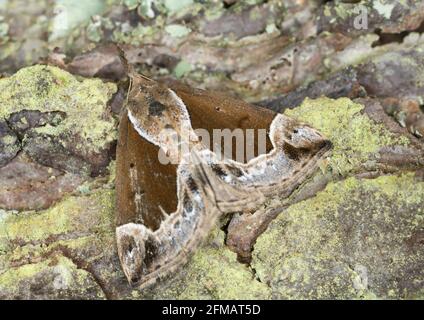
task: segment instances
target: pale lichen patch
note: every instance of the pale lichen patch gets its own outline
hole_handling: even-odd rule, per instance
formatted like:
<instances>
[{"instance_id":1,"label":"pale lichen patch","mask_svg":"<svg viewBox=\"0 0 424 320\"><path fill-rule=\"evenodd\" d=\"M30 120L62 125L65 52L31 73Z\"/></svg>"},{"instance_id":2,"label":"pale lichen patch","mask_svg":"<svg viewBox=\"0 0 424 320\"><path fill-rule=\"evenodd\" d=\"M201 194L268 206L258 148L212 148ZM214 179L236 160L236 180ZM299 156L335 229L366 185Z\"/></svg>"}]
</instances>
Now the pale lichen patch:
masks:
<instances>
[{"instance_id":1,"label":"pale lichen patch","mask_svg":"<svg viewBox=\"0 0 424 320\"><path fill-rule=\"evenodd\" d=\"M66 113L66 120L61 122L56 126L49 125L37 128L37 132L56 136L78 134L82 137L81 141L76 141L78 147L95 151L99 151L102 147L116 139L116 124L114 118L106 114L105 109L106 104L116 91L116 85L112 83L104 83L98 79L85 79L80 81L69 73L56 67L37 65L21 69L11 77L0 79L0 98L2 105L0 112L0 119L7 119L10 114L26 110L37 110L43 112L51 112L60 111Z\"/></svg>"},{"instance_id":2,"label":"pale lichen patch","mask_svg":"<svg viewBox=\"0 0 424 320\"><path fill-rule=\"evenodd\" d=\"M97 230L103 230L111 228L113 224L113 220L112 216L113 212L113 192L109 190L100 190L88 196L75 197L71 196L49 209L41 212L23 212L16 215L10 215L4 219L4 228L0 229L0 239L7 238L11 241L18 241L27 243L37 241L43 241L49 238L74 232L81 233Z\"/></svg>"},{"instance_id":3,"label":"pale lichen patch","mask_svg":"<svg viewBox=\"0 0 424 320\"><path fill-rule=\"evenodd\" d=\"M37 291L39 298L43 299L48 297L51 291L57 291L57 298L74 298L79 297L84 298L105 299L104 294L90 274L87 272L78 268L72 261L65 257L61 256L56 256L41 262L32 264L28 264L15 268L10 268L0 275L0 298L7 294L8 299L13 297L24 299L31 297L31 288L37 285ZM21 289L26 287L26 291Z\"/></svg>"},{"instance_id":4,"label":"pale lichen patch","mask_svg":"<svg viewBox=\"0 0 424 320\"><path fill-rule=\"evenodd\" d=\"M34 297L35 292L26 287L36 282L46 288L45 297L53 297L60 298L62 294L67 297L96 298L105 298L105 294L98 284L94 274L88 269L81 269L100 259L105 259L105 252L114 253L114 223L113 219L114 203L114 192L110 190L96 190L84 196L72 196L65 199L50 209L39 212L8 213L3 215L0 230L0 297ZM117 278L113 268L106 265L99 274L106 279Z\"/></svg>"},{"instance_id":5,"label":"pale lichen patch","mask_svg":"<svg viewBox=\"0 0 424 320\"><path fill-rule=\"evenodd\" d=\"M392 12L395 7L395 4L393 3L385 3L386 1L379 0L375 0L374 2L373 0L373 7L379 14L387 19L390 19Z\"/></svg>"},{"instance_id":6,"label":"pale lichen patch","mask_svg":"<svg viewBox=\"0 0 424 320\"><path fill-rule=\"evenodd\" d=\"M409 144L408 138L402 137L398 137L391 133L382 125L375 123L364 114L362 112L365 106L354 102L347 98L333 99L324 97L314 100L307 98L298 108L287 110L286 114L309 124L321 131L333 144L333 148L332 155L329 160L329 167L337 174L345 176L349 173L359 169L362 166L383 147L387 146L400 145L404 146Z\"/></svg>"},{"instance_id":7,"label":"pale lichen patch","mask_svg":"<svg viewBox=\"0 0 424 320\"><path fill-rule=\"evenodd\" d=\"M264 284L256 280L253 273L248 267L237 262L237 256L223 245L224 237L222 230L216 229L209 238L210 244L199 249L184 269L176 275L176 279L167 283L165 288L156 291L153 298L192 299L270 299L270 289Z\"/></svg>"},{"instance_id":8,"label":"pale lichen patch","mask_svg":"<svg viewBox=\"0 0 424 320\"><path fill-rule=\"evenodd\" d=\"M252 265L261 281L270 285L274 296L281 298L318 298L331 299L335 298L364 299L395 297L400 298L417 297L424 282L424 275L421 267L424 262L424 256L420 248L420 231L424 226L423 200L424 196L424 183L416 179L412 173L399 176L384 176L371 180L362 180L351 178L335 183L331 183L314 197L291 206L279 215L270 225L267 231L259 237L254 248ZM402 277L402 284L395 280Z\"/></svg>"}]
</instances>

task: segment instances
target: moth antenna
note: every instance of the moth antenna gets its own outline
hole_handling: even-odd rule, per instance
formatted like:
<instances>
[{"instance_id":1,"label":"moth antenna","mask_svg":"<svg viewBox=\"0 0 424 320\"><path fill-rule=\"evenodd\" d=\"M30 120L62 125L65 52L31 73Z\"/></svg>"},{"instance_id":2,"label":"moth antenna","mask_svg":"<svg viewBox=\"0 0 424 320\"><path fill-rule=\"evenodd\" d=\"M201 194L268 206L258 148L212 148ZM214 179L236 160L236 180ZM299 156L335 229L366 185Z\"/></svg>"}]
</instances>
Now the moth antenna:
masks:
<instances>
[{"instance_id":1,"label":"moth antenna","mask_svg":"<svg viewBox=\"0 0 424 320\"><path fill-rule=\"evenodd\" d=\"M133 78L131 77L129 78L129 82L126 98L126 105L128 105L129 95L132 89L133 83Z\"/></svg>"},{"instance_id":2,"label":"moth antenna","mask_svg":"<svg viewBox=\"0 0 424 320\"><path fill-rule=\"evenodd\" d=\"M115 46L118 52L119 59L120 59L124 66L127 75L129 79L129 83L126 98L126 104L128 104L129 94L132 88L133 80L134 69L133 67L128 61L125 54L125 51L120 44L116 43L115 42Z\"/></svg>"},{"instance_id":3,"label":"moth antenna","mask_svg":"<svg viewBox=\"0 0 424 320\"><path fill-rule=\"evenodd\" d=\"M149 81L153 81L152 79L145 76L136 72L134 66L130 63L128 61L126 57L125 51L120 44L115 44L118 51L119 52L119 56L125 67L127 75L131 78L137 76Z\"/></svg>"},{"instance_id":4,"label":"moth antenna","mask_svg":"<svg viewBox=\"0 0 424 320\"><path fill-rule=\"evenodd\" d=\"M135 74L138 76L146 80L150 81L154 81L154 80L142 74Z\"/></svg>"},{"instance_id":5,"label":"moth antenna","mask_svg":"<svg viewBox=\"0 0 424 320\"><path fill-rule=\"evenodd\" d=\"M121 45L116 43L115 46L116 47L118 51L118 55L120 59L124 65L127 76L128 75L133 72L133 68L129 63L127 59L125 54L125 50L121 47Z\"/></svg>"}]
</instances>

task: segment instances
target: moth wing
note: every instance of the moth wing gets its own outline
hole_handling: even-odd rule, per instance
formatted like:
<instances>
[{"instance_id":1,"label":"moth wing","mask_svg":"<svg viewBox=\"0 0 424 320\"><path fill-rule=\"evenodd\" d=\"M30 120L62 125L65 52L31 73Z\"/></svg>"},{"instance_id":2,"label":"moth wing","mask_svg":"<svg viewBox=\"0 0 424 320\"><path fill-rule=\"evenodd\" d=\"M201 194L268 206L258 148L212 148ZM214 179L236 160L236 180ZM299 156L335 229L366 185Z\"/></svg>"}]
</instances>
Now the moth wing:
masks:
<instances>
[{"instance_id":1,"label":"moth wing","mask_svg":"<svg viewBox=\"0 0 424 320\"><path fill-rule=\"evenodd\" d=\"M203 193L207 195L209 199L213 199L215 205L224 213L253 210L259 205L264 202L265 198L263 194L258 190L246 189L239 185L227 183L231 179L236 180L235 174L227 170L225 172L225 177L221 176L225 171L217 170L222 163L223 162L211 163L203 158L202 155L209 153L211 151L204 150L200 156L197 152L192 152L191 154L193 158L193 174L197 180L201 181L201 186L203 189ZM231 165L236 167L234 169L240 170L237 163L233 162Z\"/></svg>"},{"instance_id":2,"label":"moth wing","mask_svg":"<svg viewBox=\"0 0 424 320\"><path fill-rule=\"evenodd\" d=\"M206 91L189 87L180 83L172 83L171 87L183 101L187 108L190 116L193 129L206 129L209 133L210 137L213 137L213 129L228 129L232 131L236 129L242 129L246 138L246 129L254 129L254 144L255 156L257 156L259 148L258 143L258 130L261 129L268 131L276 113L270 110L250 104L242 100L231 97L220 92ZM272 149L271 141L266 136L266 145L264 149L268 152ZM232 159L236 160L236 149L235 140L233 140L232 151ZM221 144L221 141L211 141L212 144Z\"/></svg>"},{"instance_id":3,"label":"moth wing","mask_svg":"<svg viewBox=\"0 0 424 320\"><path fill-rule=\"evenodd\" d=\"M117 196L116 209L116 224L119 226L128 223L140 223L152 230L159 228L161 221L165 218L163 212L171 213L175 211L177 207L176 184L176 166L172 164L165 165L160 163L158 156L159 148L141 137L135 129L126 112L122 115L119 127L119 133L116 156L116 192Z\"/></svg>"}]
</instances>

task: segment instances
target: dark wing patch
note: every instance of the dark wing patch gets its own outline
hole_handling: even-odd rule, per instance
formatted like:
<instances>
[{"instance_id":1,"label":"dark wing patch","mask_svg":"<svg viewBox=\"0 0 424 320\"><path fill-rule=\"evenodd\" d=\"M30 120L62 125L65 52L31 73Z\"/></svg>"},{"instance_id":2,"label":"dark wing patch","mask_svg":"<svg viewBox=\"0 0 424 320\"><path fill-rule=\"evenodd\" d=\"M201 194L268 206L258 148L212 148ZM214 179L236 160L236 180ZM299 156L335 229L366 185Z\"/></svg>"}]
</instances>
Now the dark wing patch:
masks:
<instances>
[{"instance_id":1,"label":"dark wing patch","mask_svg":"<svg viewBox=\"0 0 424 320\"><path fill-rule=\"evenodd\" d=\"M166 108L163 104L155 100L154 100L150 102L149 103L149 115L154 116L161 116L163 112Z\"/></svg>"}]
</instances>

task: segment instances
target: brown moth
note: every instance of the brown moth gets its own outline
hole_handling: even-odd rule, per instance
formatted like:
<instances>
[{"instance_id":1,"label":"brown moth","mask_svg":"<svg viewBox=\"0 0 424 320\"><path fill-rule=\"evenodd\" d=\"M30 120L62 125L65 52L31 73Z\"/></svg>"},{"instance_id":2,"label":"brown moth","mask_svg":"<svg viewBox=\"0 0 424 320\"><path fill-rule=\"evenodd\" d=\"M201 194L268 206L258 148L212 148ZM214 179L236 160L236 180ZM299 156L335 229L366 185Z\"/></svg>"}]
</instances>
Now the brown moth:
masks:
<instances>
[{"instance_id":1,"label":"brown moth","mask_svg":"<svg viewBox=\"0 0 424 320\"><path fill-rule=\"evenodd\" d=\"M268 200L275 197L286 198L317 169L319 160L324 158L332 144L316 130L284 115L275 113L223 95L179 85L169 87L136 74L132 73L127 105L121 117L117 150L116 190L117 194L116 229L118 252L122 267L129 282L142 288L171 273L183 264L203 241L222 215L237 212L253 212ZM212 134L215 129L238 129L245 133L250 129L267 131L267 136L262 151L256 139L254 145L255 155L246 161L234 161L235 154L224 157L209 146L197 133L200 128ZM163 157L170 163L163 163Z\"/></svg>"}]
</instances>

